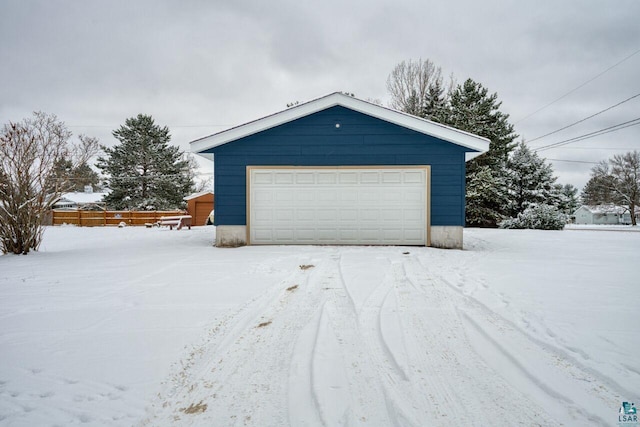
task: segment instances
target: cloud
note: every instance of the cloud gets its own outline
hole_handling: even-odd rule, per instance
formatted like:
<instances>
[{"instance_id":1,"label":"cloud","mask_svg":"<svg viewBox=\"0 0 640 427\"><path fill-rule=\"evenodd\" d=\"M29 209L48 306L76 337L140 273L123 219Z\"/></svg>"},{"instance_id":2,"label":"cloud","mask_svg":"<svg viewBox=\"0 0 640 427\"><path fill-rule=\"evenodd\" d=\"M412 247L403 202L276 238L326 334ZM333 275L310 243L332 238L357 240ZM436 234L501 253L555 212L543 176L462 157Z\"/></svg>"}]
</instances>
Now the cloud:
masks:
<instances>
[{"instance_id":1,"label":"cloud","mask_svg":"<svg viewBox=\"0 0 640 427\"><path fill-rule=\"evenodd\" d=\"M462 0L448 2L398 1L303 2L275 0L271 2L237 1L72 1L0 2L0 82L0 119L18 120L37 110L55 113L78 131L98 136L105 143L114 143L111 131L138 113L152 114L158 123L170 126L176 143L188 150L188 141L280 110L289 102L308 100L338 90L356 93L357 97L387 100L385 81L392 68L403 59L430 59L461 81L470 77L497 94L515 123L638 49L640 2L628 0L611 3L592 0L567 2L474 1ZM554 105L517 124L517 132L527 139L552 131L632 95L637 86L640 53ZM638 102L631 103L557 137L570 137L622 121L638 110ZM640 143L640 126L581 143L584 147L637 147ZM581 187L588 178L589 164L553 163L561 178ZM610 156L615 150L559 150L544 153L552 158L599 160ZM540 142L549 143L557 141L550 136Z\"/></svg>"}]
</instances>

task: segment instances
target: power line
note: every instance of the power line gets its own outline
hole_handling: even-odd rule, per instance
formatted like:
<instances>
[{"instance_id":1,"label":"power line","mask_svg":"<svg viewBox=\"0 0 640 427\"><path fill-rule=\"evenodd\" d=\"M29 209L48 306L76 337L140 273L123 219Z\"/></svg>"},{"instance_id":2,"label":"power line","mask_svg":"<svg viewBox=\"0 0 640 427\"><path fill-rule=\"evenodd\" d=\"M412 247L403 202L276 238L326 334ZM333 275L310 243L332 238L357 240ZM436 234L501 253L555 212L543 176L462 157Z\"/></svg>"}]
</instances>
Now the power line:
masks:
<instances>
[{"instance_id":1,"label":"power line","mask_svg":"<svg viewBox=\"0 0 640 427\"><path fill-rule=\"evenodd\" d=\"M514 123L514 125L519 123L525 120L559 101L583 87L609 71L632 57L640 52L640 48L634 52L598 74L590 79L551 102L538 109L519 120Z\"/></svg>"},{"instance_id":2,"label":"power line","mask_svg":"<svg viewBox=\"0 0 640 427\"><path fill-rule=\"evenodd\" d=\"M535 138L526 142L530 143L561 131L583 122L594 117L598 116L598 115L610 110L631 100L640 96L640 93L632 96L614 105L600 111L587 117L556 130Z\"/></svg>"},{"instance_id":3,"label":"power line","mask_svg":"<svg viewBox=\"0 0 640 427\"><path fill-rule=\"evenodd\" d=\"M617 131L622 129L640 124L640 117L635 119L602 129L565 140L537 148L533 149L534 152L555 148L575 142L580 141L605 134Z\"/></svg>"},{"instance_id":4,"label":"power line","mask_svg":"<svg viewBox=\"0 0 640 427\"><path fill-rule=\"evenodd\" d=\"M638 147L566 147L563 149L568 150L637 150L640 148Z\"/></svg>"},{"instance_id":5,"label":"power line","mask_svg":"<svg viewBox=\"0 0 640 427\"><path fill-rule=\"evenodd\" d=\"M570 160L556 159L546 158L546 160L550 161L565 162L572 163L591 164L598 164L598 162L581 161L577 160Z\"/></svg>"}]
</instances>

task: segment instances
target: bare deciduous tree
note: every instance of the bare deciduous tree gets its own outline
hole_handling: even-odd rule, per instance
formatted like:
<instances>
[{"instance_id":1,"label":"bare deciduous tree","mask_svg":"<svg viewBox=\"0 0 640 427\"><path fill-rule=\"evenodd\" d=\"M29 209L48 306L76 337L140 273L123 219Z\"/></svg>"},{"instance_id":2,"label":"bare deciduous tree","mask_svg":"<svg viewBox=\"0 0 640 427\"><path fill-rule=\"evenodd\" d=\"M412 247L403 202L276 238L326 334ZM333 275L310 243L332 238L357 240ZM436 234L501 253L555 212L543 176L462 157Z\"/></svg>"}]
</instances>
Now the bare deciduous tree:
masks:
<instances>
[{"instance_id":1,"label":"bare deciduous tree","mask_svg":"<svg viewBox=\"0 0 640 427\"><path fill-rule=\"evenodd\" d=\"M36 111L32 117L25 119L21 122L5 124L0 132L0 249L4 253L26 254L31 250L37 250L41 242L43 231L42 223L44 216L63 193L71 187L69 180L51 179L51 175L56 162L65 158L71 159L74 167L88 162L97 152L99 147L97 139L80 135L78 144L70 144L71 133L56 116Z\"/></svg>"},{"instance_id":2,"label":"bare deciduous tree","mask_svg":"<svg viewBox=\"0 0 640 427\"><path fill-rule=\"evenodd\" d=\"M614 202L626 206L630 214L632 225L637 225L635 214L637 208L640 204L640 151L634 151L621 154L615 155L607 161L601 162L592 169L592 181L597 181L601 191L609 192Z\"/></svg>"},{"instance_id":3,"label":"bare deciduous tree","mask_svg":"<svg viewBox=\"0 0 640 427\"><path fill-rule=\"evenodd\" d=\"M441 68L436 66L432 61L420 59L414 62L413 60L399 62L387 78L387 89L391 97L390 106L395 109L418 116L423 117L426 108L432 95L430 92L435 87L442 88L442 81L443 81Z\"/></svg>"}]
</instances>

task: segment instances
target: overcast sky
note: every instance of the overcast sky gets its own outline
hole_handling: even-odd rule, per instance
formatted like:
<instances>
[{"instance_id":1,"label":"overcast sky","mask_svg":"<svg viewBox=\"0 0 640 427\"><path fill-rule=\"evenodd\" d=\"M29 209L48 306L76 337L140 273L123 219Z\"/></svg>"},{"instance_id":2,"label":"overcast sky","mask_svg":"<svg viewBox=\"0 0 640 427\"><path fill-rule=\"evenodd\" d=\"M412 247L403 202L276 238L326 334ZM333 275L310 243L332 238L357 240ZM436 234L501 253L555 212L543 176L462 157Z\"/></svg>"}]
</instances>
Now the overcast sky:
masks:
<instances>
[{"instance_id":1,"label":"overcast sky","mask_svg":"<svg viewBox=\"0 0 640 427\"><path fill-rule=\"evenodd\" d=\"M278 1L54 1L0 0L0 122L18 121L38 110L56 114L72 131L98 137L105 146L116 142L110 132L138 113L151 114L158 124L170 127L173 142L188 151L190 141L286 108L287 102L309 100L337 91L351 92L361 99L378 99L387 105L386 79L393 67L403 60L429 59L460 82L470 77L497 94L519 135L529 140L558 129L640 93L640 0L594 1L524 1L470 0L444 1ZM640 126L636 126L539 153L547 158L573 162L551 161L560 181L583 188L593 164L576 162L596 162L617 153L640 149ZM531 143L534 148L599 130L640 117L640 96L578 125ZM598 75L602 75L555 103L530 116L534 112ZM201 161L206 171L212 164Z\"/></svg>"}]
</instances>

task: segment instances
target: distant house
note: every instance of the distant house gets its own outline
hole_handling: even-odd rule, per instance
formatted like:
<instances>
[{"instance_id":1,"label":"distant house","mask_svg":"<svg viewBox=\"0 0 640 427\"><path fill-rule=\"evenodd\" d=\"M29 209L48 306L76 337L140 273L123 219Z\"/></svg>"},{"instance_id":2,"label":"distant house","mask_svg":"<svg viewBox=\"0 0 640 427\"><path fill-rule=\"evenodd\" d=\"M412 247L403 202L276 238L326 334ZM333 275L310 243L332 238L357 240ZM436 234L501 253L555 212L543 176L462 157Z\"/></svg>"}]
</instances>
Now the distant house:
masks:
<instances>
[{"instance_id":1,"label":"distant house","mask_svg":"<svg viewBox=\"0 0 640 427\"><path fill-rule=\"evenodd\" d=\"M588 224L611 225L615 225L619 224L624 225L628 225L632 223L628 208L616 205L583 205L574 212L575 224ZM637 220L640 221L640 211L636 215Z\"/></svg>"},{"instance_id":2,"label":"distant house","mask_svg":"<svg viewBox=\"0 0 640 427\"><path fill-rule=\"evenodd\" d=\"M214 208L214 193L210 191L201 192L192 194L184 198L187 203L187 212L192 216L191 225L207 225L207 220L211 212Z\"/></svg>"},{"instance_id":3,"label":"distant house","mask_svg":"<svg viewBox=\"0 0 640 427\"><path fill-rule=\"evenodd\" d=\"M53 205L53 209L76 210L105 209L105 204L103 200L104 196L108 193L100 192L93 192L92 186L87 186L84 192L73 192L63 193L59 200Z\"/></svg>"}]
</instances>

